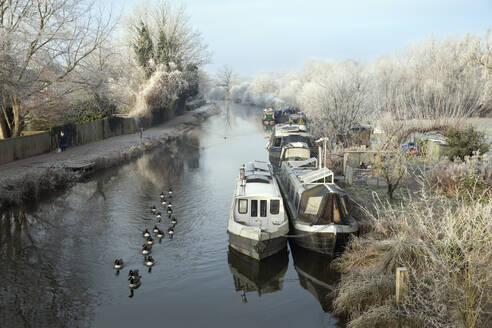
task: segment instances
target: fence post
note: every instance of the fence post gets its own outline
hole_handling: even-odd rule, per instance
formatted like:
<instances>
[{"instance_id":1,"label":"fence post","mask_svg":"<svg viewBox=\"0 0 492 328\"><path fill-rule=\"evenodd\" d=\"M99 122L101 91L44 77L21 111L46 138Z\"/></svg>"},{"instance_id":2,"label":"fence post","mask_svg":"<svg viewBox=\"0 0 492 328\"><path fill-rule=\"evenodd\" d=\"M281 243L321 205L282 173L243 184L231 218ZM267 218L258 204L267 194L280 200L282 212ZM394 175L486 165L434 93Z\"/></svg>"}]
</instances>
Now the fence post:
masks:
<instances>
[{"instance_id":1,"label":"fence post","mask_svg":"<svg viewBox=\"0 0 492 328\"><path fill-rule=\"evenodd\" d=\"M405 267L398 267L396 270L396 304L398 305L404 302L408 299L408 285L409 281L408 276L408 269Z\"/></svg>"}]
</instances>

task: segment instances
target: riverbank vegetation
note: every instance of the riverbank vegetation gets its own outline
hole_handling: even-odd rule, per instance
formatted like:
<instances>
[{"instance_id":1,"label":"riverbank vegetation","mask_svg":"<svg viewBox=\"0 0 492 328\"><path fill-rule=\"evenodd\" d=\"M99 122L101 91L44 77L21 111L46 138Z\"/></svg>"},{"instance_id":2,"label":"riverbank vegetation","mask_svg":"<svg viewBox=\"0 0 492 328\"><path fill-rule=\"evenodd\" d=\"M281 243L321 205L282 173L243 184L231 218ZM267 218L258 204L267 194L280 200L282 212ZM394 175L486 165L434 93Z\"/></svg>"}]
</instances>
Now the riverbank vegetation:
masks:
<instances>
[{"instance_id":1,"label":"riverbank vegetation","mask_svg":"<svg viewBox=\"0 0 492 328\"><path fill-rule=\"evenodd\" d=\"M158 0L136 5L129 14L116 17L110 8L97 7L93 1L52 0L48 1L0 0L0 139L21 135L24 130L43 130L53 126L73 122L83 122L106 117L119 113L125 113L144 118L159 117L158 122L163 121L184 110L186 102L199 96L200 67L211 58L198 32L191 25L184 9L171 0Z\"/></svg>"},{"instance_id":2,"label":"riverbank vegetation","mask_svg":"<svg viewBox=\"0 0 492 328\"><path fill-rule=\"evenodd\" d=\"M492 182L490 175L484 176L483 162L476 157L461 163L442 162L425 174L417 197L407 196L401 203L393 204L375 199L372 210L367 212L369 231L351 242L343 255L335 261L335 266L343 273L341 282L337 289L334 307L337 313L348 315L349 319L348 327L395 327L402 323L409 327L486 327L491 322L490 309L492 302L492 275L489 268L492 258L492 204L491 200ZM395 302L395 271L397 267L409 268L409 299L398 307Z\"/></svg>"},{"instance_id":3,"label":"riverbank vegetation","mask_svg":"<svg viewBox=\"0 0 492 328\"><path fill-rule=\"evenodd\" d=\"M377 132L369 149L356 148L362 155L366 149L370 162L358 162L362 169L368 169L384 182L382 187L367 184L347 186L347 190L359 204L358 210L361 221L361 234L350 242L342 256L333 263L343 275L334 296L334 310L348 317L348 327L486 327L491 324L492 294L492 275L489 270L492 259L492 172L488 158L489 142L483 133L465 124L466 118L492 115L492 51L489 31L480 36L470 35L459 38L429 39L398 54L362 64L351 60L336 62L312 60L301 71L261 74L249 80L234 79L227 89L220 83L209 92L212 97L227 97L236 102L276 108L293 105L306 113L311 132L317 137L329 137L332 154L339 154L347 150L354 150L348 142L361 126L368 125ZM411 150L401 147L417 137L424 138L429 134L447 142L446 156L427 157L424 142ZM395 273L397 266L409 269L409 295L406 301L397 305L395 301Z\"/></svg>"}]
</instances>

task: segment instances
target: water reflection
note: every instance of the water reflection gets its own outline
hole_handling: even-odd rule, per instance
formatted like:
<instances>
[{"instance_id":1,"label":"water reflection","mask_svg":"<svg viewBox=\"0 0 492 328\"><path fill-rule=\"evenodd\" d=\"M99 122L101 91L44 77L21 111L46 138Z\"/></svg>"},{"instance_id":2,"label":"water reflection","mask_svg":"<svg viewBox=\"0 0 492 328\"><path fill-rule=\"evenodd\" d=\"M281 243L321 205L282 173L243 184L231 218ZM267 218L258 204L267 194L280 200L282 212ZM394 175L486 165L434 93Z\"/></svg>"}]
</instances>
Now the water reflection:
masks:
<instances>
[{"instance_id":1,"label":"water reflection","mask_svg":"<svg viewBox=\"0 0 492 328\"><path fill-rule=\"evenodd\" d=\"M195 138L185 138L169 144L166 147L158 149L136 160L136 166L139 173L146 181L155 185L156 186L169 186L177 183L182 176L185 162L185 154L193 154L192 156L188 155L188 160L191 156L193 167L197 166L199 159L199 141Z\"/></svg>"},{"instance_id":2,"label":"water reflection","mask_svg":"<svg viewBox=\"0 0 492 328\"><path fill-rule=\"evenodd\" d=\"M300 283L302 287L310 292L319 302L324 312L329 312L331 309L330 305L331 301L330 296L334 288L339 277L337 273L330 269L330 264L332 259L328 256L306 250L290 242L289 244L291 249L294 263L294 268L298 274Z\"/></svg>"},{"instance_id":3,"label":"water reflection","mask_svg":"<svg viewBox=\"0 0 492 328\"><path fill-rule=\"evenodd\" d=\"M135 161L118 168L98 173L93 179L77 184L67 192L42 204L34 205L27 210L21 209L0 210L0 287L0 321L3 327L78 327L91 326L91 314L102 301L101 294L108 294L108 286L120 285L122 291L128 291L128 282L125 275L116 276L113 267L115 258L124 258L129 268L142 266L142 257L138 250L141 240L140 228L147 220L145 213L149 213L149 195L155 194L155 205L160 191L172 184L178 189L186 168L190 166L197 167L199 162L199 142L193 138L174 141L167 146L146 154Z\"/></svg>"},{"instance_id":4,"label":"water reflection","mask_svg":"<svg viewBox=\"0 0 492 328\"><path fill-rule=\"evenodd\" d=\"M282 251L261 261L256 261L247 256L239 253L231 248L229 248L228 255L228 261L230 270L233 275L235 290L241 293L242 302L247 303L247 292L257 292L259 296L266 293L272 293L281 290L283 285L283 278L287 270L288 264L288 255L287 250Z\"/></svg>"},{"instance_id":5,"label":"water reflection","mask_svg":"<svg viewBox=\"0 0 492 328\"><path fill-rule=\"evenodd\" d=\"M92 296L84 291L87 285L87 280L76 272L60 268L60 255L56 253L49 253L44 251L46 229L57 229L40 218L35 216L28 216L25 211L17 209L15 210L5 210L0 213L0 273L2 279L0 294L0 322L7 327L65 327L71 324L78 326L85 326L77 321L86 315ZM62 247L61 239L50 238L51 247L55 250Z\"/></svg>"}]
</instances>

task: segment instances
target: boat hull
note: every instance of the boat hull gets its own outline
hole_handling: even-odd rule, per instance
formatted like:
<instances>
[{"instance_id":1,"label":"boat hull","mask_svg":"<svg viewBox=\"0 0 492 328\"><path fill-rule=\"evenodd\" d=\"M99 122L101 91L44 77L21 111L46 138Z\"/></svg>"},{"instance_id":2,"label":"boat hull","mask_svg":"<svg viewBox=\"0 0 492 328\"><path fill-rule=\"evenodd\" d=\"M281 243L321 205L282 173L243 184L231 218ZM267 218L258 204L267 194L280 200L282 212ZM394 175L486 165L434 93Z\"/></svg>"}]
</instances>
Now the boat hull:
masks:
<instances>
[{"instance_id":1,"label":"boat hull","mask_svg":"<svg viewBox=\"0 0 492 328\"><path fill-rule=\"evenodd\" d=\"M293 229L295 236L292 241L297 245L303 248L308 249L317 253L328 255L333 255L335 247L337 240L337 235L330 233L316 233L308 232L294 228Z\"/></svg>"},{"instance_id":2,"label":"boat hull","mask_svg":"<svg viewBox=\"0 0 492 328\"><path fill-rule=\"evenodd\" d=\"M233 233L228 230L229 238L229 243L230 247L237 251L254 259L259 261L275 254L285 249L287 242L287 238L284 236L282 236L270 239L262 239L258 240L254 239L250 239Z\"/></svg>"}]
</instances>

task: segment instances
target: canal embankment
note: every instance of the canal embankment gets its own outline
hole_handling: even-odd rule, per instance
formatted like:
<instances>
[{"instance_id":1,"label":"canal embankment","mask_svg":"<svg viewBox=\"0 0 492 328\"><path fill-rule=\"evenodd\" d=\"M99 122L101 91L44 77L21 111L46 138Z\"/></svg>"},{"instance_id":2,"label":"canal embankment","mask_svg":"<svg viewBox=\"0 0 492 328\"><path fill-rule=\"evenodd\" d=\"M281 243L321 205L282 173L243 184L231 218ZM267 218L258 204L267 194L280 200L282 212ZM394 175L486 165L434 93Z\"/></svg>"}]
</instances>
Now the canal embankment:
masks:
<instances>
[{"instance_id":1,"label":"canal embankment","mask_svg":"<svg viewBox=\"0 0 492 328\"><path fill-rule=\"evenodd\" d=\"M145 152L174 141L185 135L207 118L220 112L220 107L210 104L176 117L163 124L135 133L121 135L68 148L62 152L55 151L7 163L0 165L0 208L12 206L18 206L26 202L35 201L43 196L63 189L97 171L110 168L140 156Z\"/></svg>"}]
</instances>

